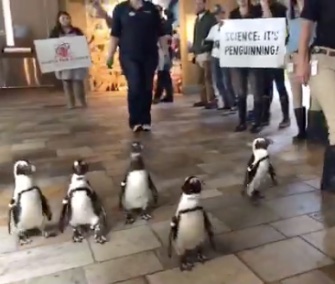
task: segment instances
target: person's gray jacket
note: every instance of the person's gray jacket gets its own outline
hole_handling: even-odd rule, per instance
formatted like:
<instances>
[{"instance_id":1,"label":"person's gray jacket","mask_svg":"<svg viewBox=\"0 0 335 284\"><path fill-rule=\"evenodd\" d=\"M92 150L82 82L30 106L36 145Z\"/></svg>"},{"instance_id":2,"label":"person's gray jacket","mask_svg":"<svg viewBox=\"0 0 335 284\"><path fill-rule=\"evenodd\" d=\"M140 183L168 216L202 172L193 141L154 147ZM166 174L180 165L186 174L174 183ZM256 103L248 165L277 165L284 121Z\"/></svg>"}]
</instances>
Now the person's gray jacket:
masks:
<instances>
[{"instance_id":1,"label":"person's gray jacket","mask_svg":"<svg viewBox=\"0 0 335 284\"><path fill-rule=\"evenodd\" d=\"M210 30L217 22L214 15L209 11L205 11L205 13L200 19L195 21L194 30L193 44L191 50L195 55L200 54L206 52L210 52L212 48L211 43L206 43L204 42L208 35Z\"/></svg>"}]
</instances>

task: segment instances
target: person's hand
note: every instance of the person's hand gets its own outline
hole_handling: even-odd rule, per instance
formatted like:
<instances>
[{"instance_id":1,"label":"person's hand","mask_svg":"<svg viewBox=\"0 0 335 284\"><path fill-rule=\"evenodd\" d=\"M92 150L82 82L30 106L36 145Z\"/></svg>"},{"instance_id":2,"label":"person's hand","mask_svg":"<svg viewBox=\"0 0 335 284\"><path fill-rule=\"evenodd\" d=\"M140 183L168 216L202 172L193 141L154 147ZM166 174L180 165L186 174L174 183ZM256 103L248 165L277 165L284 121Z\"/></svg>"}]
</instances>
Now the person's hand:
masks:
<instances>
[{"instance_id":1,"label":"person's hand","mask_svg":"<svg viewBox=\"0 0 335 284\"><path fill-rule=\"evenodd\" d=\"M310 77L310 65L308 60L299 60L298 64L297 65L296 74L298 81L302 84L306 86L308 84Z\"/></svg>"},{"instance_id":2,"label":"person's hand","mask_svg":"<svg viewBox=\"0 0 335 284\"><path fill-rule=\"evenodd\" d=\"M108 69L112 69L114 61L114 56L109 56L107 59L107 60L106 64Z\"/></svg>"}]
</instances>

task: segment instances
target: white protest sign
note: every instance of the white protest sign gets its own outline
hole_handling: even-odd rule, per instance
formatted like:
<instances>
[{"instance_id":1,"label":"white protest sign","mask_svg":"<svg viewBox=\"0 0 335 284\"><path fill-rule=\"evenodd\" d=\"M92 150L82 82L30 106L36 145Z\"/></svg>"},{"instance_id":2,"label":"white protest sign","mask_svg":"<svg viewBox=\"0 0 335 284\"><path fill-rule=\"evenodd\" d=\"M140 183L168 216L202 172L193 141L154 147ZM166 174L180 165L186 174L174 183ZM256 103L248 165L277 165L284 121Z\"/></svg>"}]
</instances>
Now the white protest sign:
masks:
<instances>
[{"instance_id":1,"label":"white protest sign","mask_svg":"<svg viewBox=\"0 0 335 284\"><path fill-rule=\"evenodd\" d=\"M286 18L269 18L267 19L252 19L230 20L225 20L224 24L221 29L220 42L220 67L234 67L241 68L245 67L258 68L284 68L284 58L286 50L285 46L286 32Z\"/></svg>"},{"instance_id":2,"label":"white protest sign","mask_svg":"<svg viewBox=\"0 0 335 284\"><path fill-rule=\"evenodd\" d=\"M38 61L42 73L46 73L65 70L80 68L87 68L91 66L91 61L89 49L87 41L84 36L71 36L67 37L53 38L51 39L35 40L34 43Z\"/></svg>"}]
</instances>

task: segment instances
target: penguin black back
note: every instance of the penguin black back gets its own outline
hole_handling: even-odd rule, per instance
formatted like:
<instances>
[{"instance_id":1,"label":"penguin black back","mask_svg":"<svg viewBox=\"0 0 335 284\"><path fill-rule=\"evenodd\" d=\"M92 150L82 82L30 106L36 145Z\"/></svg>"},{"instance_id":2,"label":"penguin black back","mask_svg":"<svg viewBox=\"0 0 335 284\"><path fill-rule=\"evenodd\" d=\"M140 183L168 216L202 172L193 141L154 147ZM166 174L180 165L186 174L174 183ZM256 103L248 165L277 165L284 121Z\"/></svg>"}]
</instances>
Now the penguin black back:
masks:
<instances>
[{"instance_id":1,"label":"penguin black back","mask_svg":"<svg viewBox=\"0 0 335 284\"><path fill-rule=\"evenodd\" d=\"M202 190L202 183L200 179L195 176L190 176L186 178L184 183L182 187L182 190L184 194L189 195L196 194L200 194Z\"/></svg>"}]
</instances>

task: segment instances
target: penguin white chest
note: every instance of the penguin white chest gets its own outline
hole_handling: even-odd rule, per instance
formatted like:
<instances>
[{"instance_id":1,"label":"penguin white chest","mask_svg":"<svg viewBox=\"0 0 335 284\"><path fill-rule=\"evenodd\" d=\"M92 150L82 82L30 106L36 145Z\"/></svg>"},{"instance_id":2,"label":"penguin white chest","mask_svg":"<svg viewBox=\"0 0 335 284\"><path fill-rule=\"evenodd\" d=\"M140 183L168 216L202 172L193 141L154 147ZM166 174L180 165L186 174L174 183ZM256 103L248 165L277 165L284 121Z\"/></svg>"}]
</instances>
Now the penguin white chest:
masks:
<instances>
[{"instance_id":1,"label":"penguin white chest","mask_svg":"<svg viewBox=\"0 0 335 284\"><path fill-rule=\"evenodd\" d=\"M147 171L143 170L136 170L138 171L133 171L129 173L127 178L125 191L123 200L125 209L131 209L146 209L150 200L150 196Z\"/></svg>"},{"instance_id":2,"label":"penguin white chest","mask_svg":"<svg viewBox=\"0 0 335 284\"><path fill-rule=\"evenodd\" d=\"M44 222L44 218L40 196L36 189L32 191L22 194L20 201L21 212L19 217L19 221L17 225L18 228L21 229L27 230L35 228L40 228Z\"/></svg>"},{"instance_id":3,"label":"penguin white chest","mask_svg":"<svg viewBox=\"0 0 335 284\"><path fill-rule=\"evenodd\" d=\"M98 223L99 219L94 212L91 199L88 197L86 192L81 192L79 191L74 193L71 199L71 207L72 211L70 223L72 226L83 225L88 225L86 224L94 225Z\"/></svg>"},{"instance_id":4,"label":"penguin white chest","mask_svg":"<svg viewBox=\"0 0 335 284\"><path fill-rule=\"evenodd\" d=\"M206 235L205 237L204 217L203 213L200 209L196 211L189 212L187 213L181 214L178 226L178 232L176 240L176 249L178 254L183 254L185 250L190 250L194 249L198 246L205 241Z\"/></svg>"}]
</instances>

